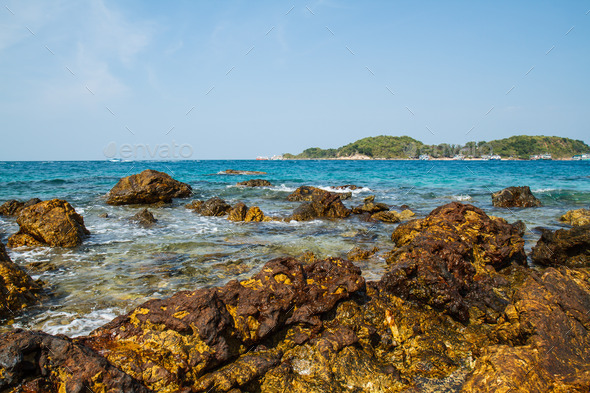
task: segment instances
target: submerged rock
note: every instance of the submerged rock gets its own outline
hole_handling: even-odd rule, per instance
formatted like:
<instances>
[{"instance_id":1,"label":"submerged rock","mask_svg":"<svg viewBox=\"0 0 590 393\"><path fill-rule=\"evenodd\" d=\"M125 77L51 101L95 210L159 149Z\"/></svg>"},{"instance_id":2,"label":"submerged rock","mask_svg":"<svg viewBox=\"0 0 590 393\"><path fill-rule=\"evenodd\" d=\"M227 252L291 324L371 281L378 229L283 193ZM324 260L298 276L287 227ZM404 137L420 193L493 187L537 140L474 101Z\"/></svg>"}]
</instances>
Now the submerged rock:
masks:
<instances>
[{"instance_id":1,"label":"submerged rock","mask_svg":"<svg viewBox=\"0 0 590 393\"><path fill-rule=\"evenodd\" d=\"M85 227L83 218L75 210L69 203L63 200L53 199L54 200L44 201L22 209L19 214L17 221L20 227L19 231L8 239L8 247L33 246L38 246L47 245L53 247L74 247L79 245L90 233Z\"/></svg>"},{"instance_id":2,"label":"submerged rock","mask_svg":"<svg viewBox=\"0 0 590 393\"><path fill-rule=\"evenodd\" d=\"M369 217L373 220L391 223L396 223L402 221L408 220L416 214L410 210L406 209L401 212L393 211L395 210L385 211L381 211L373 214Z\"/></svg>"},{"instance_id":3,"label":"submerged rock","mask_svg":"<svg viewBox=\"0 0 590 393\"><path fill-rule=\"evenodd\" d=\"M565 214L560 217L560 221L565 222L573 226L581 226L590 224L590 209L578 209L569 211Z\"/></svg>"},{"instance_id":4,"label":"submerged rock","mask_svg":"<svg viewBox=\"0 0 590 393\"><path fill-rule=\"evenodd\" d=\"M492 200L493 206L509 208L510 207L537 207L542 206L541 202L532 194L528 186L524 186L520 187L509 187L492 194Z\"/></svg>"},{"instance_id":5,"label":"submerged rock","mask_svg":"<svg viewBox=\"0 0 590 393\"><path fill-rule=\"evenodd\" d=\"M253 175L268 174L265 172L261 171L257 171L239 170L228 169L224 171L223 171L217 174L232 175Z\"/></svg>"},{"instance_id":6,"label":"submerged rock","mask_svg":"<svg viewBox=\"0 0 590 393\"><path fill-rule=\"evenodd\" d=\"M144 209L130 218L131 220L136 222L145 227L149 227L156 223L158 221L148 209Z\"/></svg>"},{"instance_id":7,"label":"submerged rock","mask_svg":"<svg viewBox=\"0 0 590 393\"><path fill-rule=\"evenodd\" d=\"M240 182L237 183L238 186L253 187L257 187L272 186L272 185L269 180L261 179L253 179L249 180Z\"/></svg>"},{"instance_id":8,"label":"submerged rock","mask_svg":"<svg viewBox=\"0 0 590 393\"><path fill-rule=\"evenodd\" d=\"M23 202L16 200L11 200L6 202L0 206L0 216L18 216L24 207L29 207L42 201L36 197L25 202Z\"/></svg>"},{"instance_id":9,"label":"submerged rock","mask_svg":"<svg viewBox=\"0 0 590 393\"><path fill-rule=\"evenodd\" d=\"M374 247L370 250L366 250L356 246L347 253L347 258L352 261L361 261L366 260L373 256L373 255L379 251L378 247Z\"/></svg>"},{"instance_id":10,"label":"submerged rock","mask_svg":"<svg viewBox=\"0 0 590 393\"><path fill-rule=\"evenodd\" d=\"M362 188L352 184L346 184L348 185L343 185L335 187L336 189L341 190L345 189L348 190L356 190Z\"/></svg>"},{"instance_id":11,"label":"submerged rock","mask_svg":"<svg viewBox=\"0 0 590 393\"><path fill-rule=\"evenodd\" d=\"M352 209L352 213L357 214L368 213L372 215L379 212L387 211L389 210L389 206L383 203L375 203L374 200L376 196L372 195L365 198L363 205L357 206Z\"/></svg>"},{"instance_id":12,"label":"submerged rock","mask_svg":"<svg viewBox=\"0 0 590 393\"><path fill-rule=\"evenodd\" d=\"M538 265L551 266L565 265L571 268L578 267L590 267L590 225L585 225L572 228L568 230L564 229L560 229L556 231L547 230L543 230L541 237L533 248L531 254L532 261Z\"/></svg>"},{"instance_id":13,"label":"submerged rock","mask_svg":"<svg viewBox=\"0 0 590 393\"><path fill-rule=\"evenodd\" d=\"M383 288L402 298L416 300L440 310L444 310L454 317L462 321L483 318L488 321L495 320L507 304L507 296L501 296L493 289L497 285L493 271L501 269L513 263L524 264L526 260L524 249L524 241L515 228L502 219L492 219L480 209L470 205L453 202L433 210L426 218L401 224L392 234L392 239L399 248L387 260L390 267L380 282Z\"/></svg>"},{"instance_id":14,"label":"submerged rock","mask_svg":"<svg viewBox=\"0 0 590 393\"><path fill-rule=\"evenodd\" d=\"M350 210L344 206L338 194L331 193L321 190L322 192L314 193L311 202L307 202L302 204L294 210L293 214L286 220L306 221L318 218L344 218L350 216Z\"/></svg>"},{"instance_id":15,"label":"submerged rock","mask_svg":"<svg viewBox=\"0 0 590 393\"><path fill-rule=\"evenodd\" d=\"M4 245L0 241L0 319L5 319L12 318L22 309L33 304L37 303L40 299L42 289L40 285L36 282L22 269L12 261L6 252Z\"/></svg>"},{"instance_id":16,"label":"submerged rock","mask_svg":"<svg viewBox=\"0 0 590 393\"><path fill-rule=\"evenodd\" d=\"M152 204L160 202L167 203L171 203L173 198L184 198L189 197L192 193L191 187L187 184L175 180L166 173L148 169L136 174L120 179L118 183L111 189L107 195L107 203L113 205L140 204Z\"/></svg>"},{"instance_id":17,"label":"submerged rock","mask_svg":"<svg viewBox=\"0 0 590 393\"><path fill-rule=\"evenodd\" d=\"M231 206L224 200L218 197L213 197L204 202L200 201L194 201L186 205L185 207L191 209L197 213L206 216L225 216L231 210Z\"/></svg>"}]
</instances>

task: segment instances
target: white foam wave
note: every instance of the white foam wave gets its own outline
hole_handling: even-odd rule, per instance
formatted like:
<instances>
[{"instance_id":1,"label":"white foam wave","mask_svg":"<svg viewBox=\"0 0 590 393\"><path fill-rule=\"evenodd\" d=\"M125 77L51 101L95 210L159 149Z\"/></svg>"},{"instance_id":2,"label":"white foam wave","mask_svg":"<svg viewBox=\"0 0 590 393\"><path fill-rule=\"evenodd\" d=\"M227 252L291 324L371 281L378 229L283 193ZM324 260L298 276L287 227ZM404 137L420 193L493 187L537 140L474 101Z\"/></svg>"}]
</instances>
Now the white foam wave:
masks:
<instances>
[{"instance_id":1,"label":"white foam wave","mask_svg":"<svg viewBox=\"0 0 590 393\"><path fill-rule=\"evenodd\" d=\"M538 188L540 189L535 189L531 191L534 193L542 193L554 191L558 191L558 189L552 188Z\"/></svg>"},{"instance_id":2,"label":"white foam wave","mask_svg":"<svg viewBox=\"0 0 590 393\"><path fill-rule=\"evenodd\" d=\"M107 308L99 310L95 310L83 315L79 315L74 313L64 311L48 314L49 320L42 325L42 330L50 334L63 334L72 337L86 335L95 329L109 322L119 315L124 314L123 310L116 308Z\"/></svg>"},{"instance_id":3,"label":"white foam wave","mask_svg":"<svg viewBox=\"0 0 590 393\"><path fill-rule=\"evenodd\" d=\"M472 200L472 197L468 195L454 195L450 196L451 199L457 201L465 201Z\"/></svg>"},{"instance_id":4,"label":"white foam wave","mask_svg":"<svg viewBox=\"0 0 590 393\"><path fill-rule=\"evenodd\" d=\"M373 191L371 189L367 187L363 187L355 189L351 189L347 187L345 188L338 188L331 186L319 186L316 188L319 188L323 190L335 193L346 193L350 192L354 195L360 194L360 193L365 192L369 192Z\"/></svg>"}]
</instances>

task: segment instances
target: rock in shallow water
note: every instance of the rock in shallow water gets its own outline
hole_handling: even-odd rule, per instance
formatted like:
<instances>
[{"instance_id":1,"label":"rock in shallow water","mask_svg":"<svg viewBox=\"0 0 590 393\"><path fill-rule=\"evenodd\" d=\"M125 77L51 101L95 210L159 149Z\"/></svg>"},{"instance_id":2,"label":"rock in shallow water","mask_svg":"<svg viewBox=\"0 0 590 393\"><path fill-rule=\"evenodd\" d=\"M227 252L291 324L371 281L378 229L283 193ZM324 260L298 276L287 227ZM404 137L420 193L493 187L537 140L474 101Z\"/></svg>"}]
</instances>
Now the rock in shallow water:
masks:
<instances>
[{"instance_id":1,"label":"rock in shallow water","mask_svg":"<svg viewBox=\"0 0 590 393\"><path fill-rule=\"evenodd\" d=\"M11 200L6 202L0 206L0 216L18 216L23 208L28 207L41 202L41 200L37 198L33 198L25 202L23 202L16 200Z\"/></svg>"},{"instance_id":2,"label":"rock in shallow water","mask_svg":"<svg viewBox=\"0 0 590 393\"><path fill-rule=\"evenodd\" d=\"M167 203L171 203L173 198L182 198L189 197L192 193L191 187L187 184L175 180L165 173L148 169L136 174L120 179L118 183L111 189L107 195L107 203L113 205L142 204L152 204L160 202Z\"/></svg>"},{"instance_id":3,"label":"rock in shallow water","mask_svg":"<svg viewBox=\"0 0 590 393\"><path fill-rule=\"evenodd\" d=\"M40 246L47 245L53 247L74 247L80 245L85 237L91 234L85 227L83 218L75 210L69 203L63 200L53 199L54 200L44 201L25 208L20 211L17 221L20 227L19 231L8 239L8 247L33 246Z\"/></svg>"},{"instance_id":4,"label":"rock in shallow water","mask_svg":"<svg viewBox=\"0 0 590 393\"><path fill-rule=\"evenodd\" d=\"M562 229L555 231L544 229L540 238L530 254L533 262L539 265L550 266L555 266L564 265L570 267L590 267L590 225L585 225L572 228L568 230Z\"/></svg>"},{"instance_id":5,"label":"rock in shallow water","mask_svg":"<svg viewBox=\"0 0 590 393\"><path fill-rule=\"evenodd\" d=\"M272 186L272 185L269 180L261 179L253 179L249 180L240 182L237 183L238 186L253 187L257 187Z\"/></svg>"},{"instance_id":6,"label":"rock in shallow water","mask_svg":"<svg viewBox=\"0 0 590 393\"><path fill-rule=\"evenodd\" d=\"M304 203L295 209L292 215L288 220L305 221L312 220L318 218L344 218L350 215L350 210L344 206L338 194L328 192L321 190L323 192L313 192L311 202Z\"/></svg>"},{"instance_id":7,"label":"rock in shallow water","mask_svg":"<svg viewBox=\"0 0 590 393\"><path fill-rule=\"evenodd\" d=\"M144 209L130 218L131 220L136 222L145 227L150 227L158 221L148 209Z\"/></svg>"},{"instance_id":8,"label":"rock in shallow water","mask_svg":"<svg viewBox=\"0 0 590 393\"><path fill-rule=\"evenodd\" d=\"M590 224L590 209L578 209L569 211L565 214L560 217L560 221L565 222L573 226L581 226Z\"/></svg>"},{"instance_id":9,"label":"rock in shallow water","mask_svg":"<svg viewBox=\"0 0 590 393\"><path fill-rule=\"evenodd\" d=\"M493 206L506 208L513 207L520 207L524 208L529 207L537 207L542 206L542 203L533 195L528 186L523 186L521 187L509 187L492 194L492 200Z\"/></svg>"}]
</instances>

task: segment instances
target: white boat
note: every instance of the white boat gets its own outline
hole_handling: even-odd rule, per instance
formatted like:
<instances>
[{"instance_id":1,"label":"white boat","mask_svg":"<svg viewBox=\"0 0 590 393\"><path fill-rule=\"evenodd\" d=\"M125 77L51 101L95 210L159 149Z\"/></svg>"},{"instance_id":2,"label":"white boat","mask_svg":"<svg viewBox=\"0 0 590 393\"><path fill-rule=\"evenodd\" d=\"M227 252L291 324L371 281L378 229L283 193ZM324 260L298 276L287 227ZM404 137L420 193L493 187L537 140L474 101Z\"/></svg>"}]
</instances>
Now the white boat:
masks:
<instances>
[{"instance_id":1,"label":"white boat","mask_svg":"<svg viewBox=\"0 0 590 393\"><path fill-rule=\"evenodd\" d=\"M425 154L419 156L419 160L429 160L432 158L429 155Z\"/></svg>"},{"instance_id":2,"label":"white boat","mask_svg":"<svg viewBox=\"0 0 590 393\"><path fill-rule=\"evenodd\" d=\"M123 161L119 158L113 158L108 160L110 161L108 162L121 162Z\"/></svg>"}]
</instances>

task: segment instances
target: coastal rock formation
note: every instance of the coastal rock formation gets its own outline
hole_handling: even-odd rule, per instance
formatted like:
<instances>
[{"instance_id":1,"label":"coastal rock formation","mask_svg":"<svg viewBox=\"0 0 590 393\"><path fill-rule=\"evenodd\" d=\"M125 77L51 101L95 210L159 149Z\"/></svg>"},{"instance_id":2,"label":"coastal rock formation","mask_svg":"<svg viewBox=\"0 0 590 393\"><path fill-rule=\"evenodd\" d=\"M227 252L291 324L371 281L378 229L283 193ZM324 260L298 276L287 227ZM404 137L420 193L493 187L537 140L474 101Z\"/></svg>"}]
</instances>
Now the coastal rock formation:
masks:
<instances>
[{"instance_id":1,"label":"coastal rock formation","mask_svg":"<svg viewBox=\"0 0 590 393\"><path fill-rule=\"evenodd\" d=\"M386 222L391 223L396 223L402 221L408 220L415 215L411 210L407 209L399 212L392 210L386 211L382 211L375 213L370 216L371 220Z\"/></svg>"},{"instance_id":2,"label":"coastal rock formation","mask_svg":"<svg viewBox=\"0 0 590 393\"><path fill-rule=\"evenodd\" d=\"M0 216L18 216L24 207L29 207L42 201L36 197L25 202L23 202L16 200L11 200L6 202L0 206Z\"/></svg>"},{"instance_id":3,"label":"coastal rock formation","mask_svg":"<svg viewBox=\"0 0 590 393\"><path fill-rule=\"evenodd\" d=\"M362 188L352 184L346 184L348 185L343 185L335 187L336 189L341 190L356 190Z\"/></svg>"},{"instance_id":4,"label":"coastal rock formation","mask_svg":"<svg viewBox=\"0 0 590 393\"><path fill-rule=\"evenodd\" d=\"M148 169L136 174L122 178L107 194L107 203L111 205L144 204L152 204L160 202L167 203L171 203L173 198L183 198L188 197L192 194L192 190L189 185L175 180L166 173Z\"/></svg>"},{"instance_id":5,"label":"coastal rock formation","mask_svg":"<svg viewBox=\"0 0 590 393\"><path fill-rule=\"evenodd\" d=\"M231 206L224 200L218 197L213 197L204 202L200 201L194 201L186 205L185 207L190 209L199 214L206 216L223 216L227 214L231 210Z\"/></svg>"},{"instance_id":6,"label":"coastal rock formation","mask_svg":"<svg viewBox=\"0 0 590 393\"><path fill-rule=\"evenodd\" d=\"M80 392L86 391L99 392L127 392L146 393L150 392L142 384L111 364L103 357L86 347L75 343L70 339L64 336L52 336L42 332L28 331L17 329L0 335L0 390L15 392Z\"/></svg>"},{"instance_id":7,"label":"coastal rock formation","mask_svg":"<svg viewBox=\"0 0 590 393\"><path fill-rule=\"evenodd\" d=\"M294 192L287 196L287 201L311 201L314 194L323 194L329 192L316 187L310 186L299 186Z\"/></svg>"},{"instance_id":8,"label":"coastal rock formation","mask_svg":"<svg viewBox=\"0 0 590 393\"><path fill-rule=\"evenodd\" d=\"M190 292L181 292L167 299L148 301L124 316L119 317L90 335L77 341L99 352L110 362L151 389L160 392L188 391L191 386L197 392L224 391L258 382L270 370L281 366L283 354L297 344L308 340L313 331L318 331L322 328L321 316L332 309L337 303L366 286L358 268L349 262L337 259L320 261L304 266L291 257L269 261L260 272L247 281L232 281L220 288L205 288ZM354 341L352 337L344 340L341 346ZM330 341L323 344L329 349Z\"/></svg>"},{"instance_id":9,"label":"coastal rock formation","mask_svg":"<svg viewBox=\"0 0 590 393\"><path fill-rule=\"evenodd\" d=\"M375 203L374 200L376 196L372 195L365 198L363 205L357 206L352 209L352 213L357 214L368 213L372 215L376 213L389 210L389 206L383 203Z\"/></svg>"},{"instance_id":10,"label":"coastal rock formation","mask_svg":"<svg viewBox=\"0 0 590 393\"><path fill-rule=\"evenodd\" d=\"M145 227L149 227L156 223L158 221L148 209L144 209L130 218L131 220L136 222Z\"/></svg>"},{"instance_id":11,"label":"coastal rock formation","mask_svg":"<svg viewBox=\"0 0 590 393\"><path fill-rule=\"evenodd\" d=\"M42 288L38 283L33 280L30 276L11 260L6 251L4 246L0 241L0 319L5 319L14 317L16 313L25 307L36 303L39 301Z\"/></svg>"},{"instance_id":12,"label":"coastal rock formation","mask_svg":"<svg viewBox=\"0 0 590 393\"><path fill-rule=\"evenodd\" d=\"M344 218L350 216L350 210L344 206L338 194L330 193L326 191L319 190L323 192L316 192L312 194L311 202L305 202L295 209L289 220L304 221L312 220L318 218Z\"/></svg>"},{"instance_id":13,"label":"coastal rock formation","mask_svg":"<svg viewBox=\"0 0 590 393\"><path fill-rule=\"evenodd\" d=\"M260 209L259 207L255 206L248 208L248 210L245 216L244 221L249 222L255 222L272 221L271 217L266 217Z\"/></svg>"},{"instance_id":14,"label":"coastal rock formation","mask_svg":"<svg viewBox=\"0 0 590 393\"><path fill-rule=\"evenodd\" d=\"M398 226L391 236L398 249L386 260L390 266L388 271L382 278L380 283L384 289L402 298L416 300L439 310L444 310L460 321L479 320L495 321L508 302L506 297L493 290L498 286L498 277L493 273L513 263L525 264L524 242L517 229L502 219L492 219L480 209L470 205L454 202L435 209L424 219L414 220Z\"/></svg>"},{"instance_id":15,"label":"coastal rock formation","mask_svg":"<svg viewBox=\"0 0 590 393\"><path fill-rule=\"evenodd\" d=\"M241 221L245 221L244 220L248 211L248 207L242 202L237 202L231 209L228 214L228 220L237 222Z\"/></svg>"},{"instance_id":16,"label":"coastal rock formation","mask_svg":"<svg viewBox=\"0 0 590 393\"><path fill-rule=\"evenodd\" d=\"M512 207L537 207L542 206L541 202L532 194L528 186L524 186L520 187L509 187L492 194L492 200L493 206L509 208Z\"/></svg>"},{"instance_id":17,"label":"coastal rock formation","mask_svg":"<svg viewBox=\"0 0 590 393\"><path fill-rule=\"evenodd\" d=\"M569 211L565 214L560 217L560 221L565 222L573 226L581 226L590 224L590 209L578 209Z\"/></svg>"},{"instance_id":18,"label":"coastal rock formation","mask_svg":"<svg viewBox=\"0 0 590 393\"><path fill-rule=\"evenodd\" d=\"M20 227L19 231L8 239L8 247L33 246L47 245L53 247L75 247L82 243L83 239L91 233L86 229L83 219L67 201L56 199L44 201L22 209L19 214L17 221Z\"/></svg>"},{"instance_id":19,"label":"coastal rock formation","mask_svg":"<svg viewBox=\"0 0 590 393\"><path fill-rule=\"evenodd\" d=\"M503 344L493 345L483 349L481 357L476 361L474 370L470 373L462 389L464 393L509 391L518 392L587 392L590 385L590 312L590 271L586 269L572 270L562 267L558 269L549 268L539 275L532 273L514 295L514 305L510 317L519 328L522 339L521 345L515 346Z\"/></svg>"},{"instance_id":20,"label":"coastal rock formation","mask_svg":"<svg viewBox=\"0 0 590 393\"><path fill-rule=\"evenodd\" d=\"M555 266L564 265L571 268L580 267L590 267L590 225L576 226L568 230L564 229L560 229L556 231L543 230L541 237L533 248L531 254L532 261L536 264L546 266Z\"/></svg>"},{"instance_id":21,"label":"coastal rock formation","mask_svg":"<svg viewBox=\"0 0 590 393\"><path fill-rule=\"evenodd\" d=\"M268 174L265 172L261 171L257 171L239 170L228 169L226 170L218 173L218 174L231 175L255 175Z\"/></svg>"},{"instance_id":22,"label":"coastal rock formation","mask_svg":"<svg viewBox=\"0 0 590 393\"><path fill-rule=\"evenodd\" d=\"M373 255L379 251L378 247L374 247L370 250L366 250L356 246L347 253L347 258L351 261L361 261L366 260L373 256Z\"/></svg>"},{"instance_id":23,"label":"coastal rock formation","mask_svg":"<svg viewBox=\"0 0 590 393\"><path fill-rule=\"evenodd\" d=\"M272 185L269 180L261 179L253 179L249 180L240 182L237 183L238 186L253 187L257 187L272 186Z\"/></svg>"}]
</instances>

